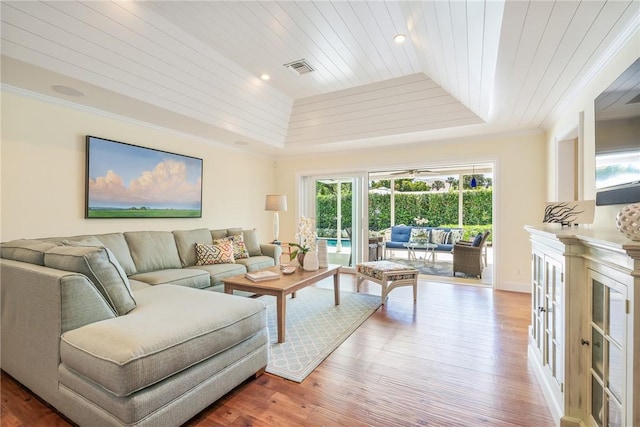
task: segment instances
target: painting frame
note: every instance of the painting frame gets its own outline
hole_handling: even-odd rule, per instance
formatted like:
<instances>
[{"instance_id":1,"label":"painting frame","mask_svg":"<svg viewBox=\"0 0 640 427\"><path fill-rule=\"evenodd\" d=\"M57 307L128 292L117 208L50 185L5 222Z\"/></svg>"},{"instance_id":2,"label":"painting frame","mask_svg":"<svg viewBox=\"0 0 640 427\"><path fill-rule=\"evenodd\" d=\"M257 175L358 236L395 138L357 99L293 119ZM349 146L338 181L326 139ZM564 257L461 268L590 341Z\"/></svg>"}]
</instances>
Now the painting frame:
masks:
<instances>
[{"instance_id":1,"label":"painting frame","mask_svg":"<svg viewBox=\"0 0 640 427\"><path fill-rule=\"evenodd\" d=\"M202 195L203 159L90 135L86 135L85 219L126 218L202 218Z\"/></svg>"}]
</instances>

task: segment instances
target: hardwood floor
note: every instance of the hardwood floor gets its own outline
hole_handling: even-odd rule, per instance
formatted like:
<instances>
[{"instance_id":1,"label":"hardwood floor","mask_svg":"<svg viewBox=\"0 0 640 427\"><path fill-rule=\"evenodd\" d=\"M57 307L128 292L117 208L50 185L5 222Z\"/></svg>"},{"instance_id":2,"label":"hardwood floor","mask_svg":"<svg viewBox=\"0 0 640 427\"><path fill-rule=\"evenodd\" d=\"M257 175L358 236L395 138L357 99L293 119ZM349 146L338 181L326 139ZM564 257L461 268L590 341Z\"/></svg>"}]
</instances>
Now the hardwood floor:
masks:
<instances>
[{"instance_id":1,"label":"hardwood floor","mask_svg":"<svg viewBox=\"0 0 640 427\"><path fill-rule=\"evenodd\" d=\"M527 358L527 327L529 323L529 295L447 283L437 283L420 280L417 305L413 304L410 286L391 291L388 303L376 312L308 377L300 384L267 374L244 383L185 424L198 427L243 426L530 426L541 427L554 425ZM1 379L1 426L65 426L69 424L3 372ZM343 290L355 291L354 276L342 274ZM362 292L380 295L380 286L367 282ZM317 286L332 288L332 281L324 281Z\"/></svg>"}]
</instances>

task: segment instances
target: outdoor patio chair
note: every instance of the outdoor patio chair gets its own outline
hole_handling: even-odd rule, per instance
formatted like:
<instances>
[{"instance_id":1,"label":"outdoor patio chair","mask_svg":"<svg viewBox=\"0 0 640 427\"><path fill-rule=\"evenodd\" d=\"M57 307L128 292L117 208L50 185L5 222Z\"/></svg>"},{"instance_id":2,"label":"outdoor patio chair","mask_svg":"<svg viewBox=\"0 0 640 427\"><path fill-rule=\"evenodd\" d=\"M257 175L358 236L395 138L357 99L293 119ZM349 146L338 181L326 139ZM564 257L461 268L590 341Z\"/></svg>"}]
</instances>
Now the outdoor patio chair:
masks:
<instances>
[{"instance_id":1,"label":"outdoor patio chair","mask_svg":"<svg viewBox=\"0 0 640 427\"><path fill-rule=\"evenodd\" d=\"M453 276L458 272L464 273L466 275L481 278L483 269L485 265L483 261L483 255L490 231L486 231L485 233L473 240L473 242L469 241L460 241L455 244L452 252L453 256Z\"/></svg>"}]
</instances>

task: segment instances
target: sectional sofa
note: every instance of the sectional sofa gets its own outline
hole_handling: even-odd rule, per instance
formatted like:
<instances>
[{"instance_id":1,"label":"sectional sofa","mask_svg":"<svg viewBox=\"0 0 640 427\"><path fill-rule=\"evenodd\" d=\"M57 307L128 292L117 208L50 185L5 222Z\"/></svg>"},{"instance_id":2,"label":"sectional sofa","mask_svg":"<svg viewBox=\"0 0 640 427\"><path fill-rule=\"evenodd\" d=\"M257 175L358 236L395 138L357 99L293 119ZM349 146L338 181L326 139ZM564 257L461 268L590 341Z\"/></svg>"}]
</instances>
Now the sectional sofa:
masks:
<instances>
[{"instance_id":1,"label":"sectional sofa","mask_svg":"<svg viewBox=\"0 0 640 427\"><path fill-rule=\"evenodd\" d=\"M263 372L268 360L268 335L265 304L260 300L216 292L221 289L221 279L278 264L281 252L278 246L258 243L256 230L227 229L221 230L196 229L172 231L141 231L82 236L19 240L1 244L0 264L1 284L1 368L78 425L97 426L176 426L182 424L248 378ZM234 257L227 257L230 246Z\"/></svg>"}]
</instances>

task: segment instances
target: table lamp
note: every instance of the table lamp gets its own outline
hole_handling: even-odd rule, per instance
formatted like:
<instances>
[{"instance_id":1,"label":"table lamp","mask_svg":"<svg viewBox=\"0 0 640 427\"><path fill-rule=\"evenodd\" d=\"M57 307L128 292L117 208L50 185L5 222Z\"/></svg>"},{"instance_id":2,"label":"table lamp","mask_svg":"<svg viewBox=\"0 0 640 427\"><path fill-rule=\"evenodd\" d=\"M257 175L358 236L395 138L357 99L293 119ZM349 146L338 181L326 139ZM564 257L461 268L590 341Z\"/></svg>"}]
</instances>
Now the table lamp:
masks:
<instances>
[{"instance_id":1,"label":"table lamp","mask_svg":"<svg viewBox=\"0 0 640 427\"><path fill-rule=\"evenodd\" d=\"M279 237L279 211L287 211L287 204L286 195L267 195L265 202L265 211L274 211L273 222L273 229L274 239L272 243L276 244L280 244Z\"/></svg>"}]
</instances>

